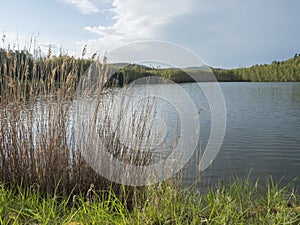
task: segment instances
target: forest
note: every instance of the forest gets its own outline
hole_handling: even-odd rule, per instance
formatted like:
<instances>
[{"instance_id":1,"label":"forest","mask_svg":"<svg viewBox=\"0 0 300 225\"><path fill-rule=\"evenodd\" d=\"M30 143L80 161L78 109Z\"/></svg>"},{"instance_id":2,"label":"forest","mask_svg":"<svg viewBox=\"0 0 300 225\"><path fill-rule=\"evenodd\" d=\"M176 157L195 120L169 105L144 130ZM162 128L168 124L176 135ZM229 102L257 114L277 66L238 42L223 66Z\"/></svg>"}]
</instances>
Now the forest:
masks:
<instances>
[{"instance_id":1,"label":"forest","mask_svg":"<svg viewBox=\"0 0 300 225\"><path fill-rule=\"evenodd\" d=\"M130 83L139 78L153 76L162 77L177 83L217 81L224 82L287 82L300 82L300 54L295 54L294 57L284 61L274 61L269 64L254 65L250 67L227 69L217 68L205 66L201 67L179 68L158 68L135 64L108 64L110 68L113 68L113 74L109 74L110 78L106 85L115 84L119 86ZM54 65L61 65L57 68L64 68L65 73L74 73L76 67L76 73L75 75L77 79L86 72L89 67L99 58L94 55L89 58L74 58L76 57L61 54L59 55L51 55L50 49L47 56L32 57L34 56L27 51L23 50L19 51L6 49L0 49L0 71L1 77L6 76L14 78L15 74L26 74L28 80L36 77L39 74L50 74L58 83L62 75L60 69L53 71ZM26 62L27 65L21 65L21 62ZM46 75L43 79L49 79ZM22 72L17 70L27 70Z\"/></svg>"},{"instance_id":2,"label":"forest","mask_svg":"<svg viewBox=\"0 0 300 225\"><path fill-rule=\"evenodd\" d=\"M116 79L121 83L129 83L136 79L147 76L159 76L178 83L189 82L196 82L214 81L211 75L213 74L218 81L223 82L296 82L300 82L300 54L295 54L294 57L284 61L274 61L270 64L254 65L250 67L244 68L225 69L209 67L196 67L179 69L175 68L152 68L140 65L133 64L122 68L111 78Z\"/></svg>"},{"instance_id":3,"label":"forest","mask_svg":"<svg viewBox=\"0 0 300 225\"><path fill-rule=\"evenodd\" d=\"M271 64L256 65L246 68L224 69L219 69L213 68L213 72L219 81L238 81L261 82L280 82L289 81L291 82L300 81L300 54L295 54L294 57L284 61L278 61L274 60Z\"/></svg>"}]
</instances>

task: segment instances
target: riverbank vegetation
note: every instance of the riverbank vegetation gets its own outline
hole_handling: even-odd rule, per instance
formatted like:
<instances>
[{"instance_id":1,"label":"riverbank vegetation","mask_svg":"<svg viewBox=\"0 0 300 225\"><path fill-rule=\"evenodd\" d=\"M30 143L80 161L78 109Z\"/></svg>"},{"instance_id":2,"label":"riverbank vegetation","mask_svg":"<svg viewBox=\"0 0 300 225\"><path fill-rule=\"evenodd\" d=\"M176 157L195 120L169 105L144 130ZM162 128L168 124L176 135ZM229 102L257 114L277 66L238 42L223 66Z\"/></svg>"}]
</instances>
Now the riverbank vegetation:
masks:
<instances>
[{"instance_id":1,"label":"riverbank vegetation","mask_svg":"<svg viewBox=\"0 0 300 225\"><path fill-rule=\"evenodd\" d=\"M108 180L93 170L91 160L87 162L87 151L93 152L93 137L97 138L104 143L104 150L108 152L113 156L135 165L147 165L151 159L151 155L138 151L131 155L130 149L125 147L127 143L120 143L120 136L124 131L120 130L126 121L122 114L123 106L116 113L115 124L112 124L109 118L111 112L109 107L113 99L103 104L97 104L105 98L102 93L104 86L101 79L95 80L95 76L101 76L105 77L106 71L105 63L100 64L98 60L93 60L93 66L84 71L86 61L63 55L54 58L49 55L45 58L33 58L25 52L0 51L0 69L1 73L0 82L0 182L4 187L23 188L27 189L38 185L39 193L43 196L57 194L65 196L71 193L76 194L88 191L92 183L97 190L113 190L120 200L130 208L133 203L133 193L142 192L143 188L118 185ZM128 135L128 141L132 141L131 146L138 148L140 144L147 143L147 133L141 130L149 120L150 107L151 101L142 106L148 111L136 118L136 123L128 128L137 140ZM80 115L76 115L76 110L72 110L73 102L94 95L96 100L93 104L86 104L91 114L90 120L78 122L76 128L74 124ZM90 135L96 125L97 131ZM85 76L82 82L78 81ZM94 72L94 76L89 76Z\"/></svg>"},{"instance_id":2,"label":"riverbank vegetation","mask_svg":"<svg viewBox=\"0 0 300 225\"><path fill-rule=\"evenodd\" d=\"M87 60L82 57L78 59L67 55L51 56L51 50L46 57L34 57L26 51L15 51L7 49L0 51L0 219L0 224L203 224L266 223L273 224L290 223L299 224L299 197L290 186L279 187L269 179L266 186L254 184L247 179L243 181L238 180L228 186L222 185L212 188L209 192L202 193L197 189L182 189L176 183L177 179L150 186L127 186L110 181L95 171L87 158L86 151L94 148L93 138L100 138L94 143L104 142L103 149L115 158L136 166L148 166L152 161L152 154L144 147L152 146L156 139L147 139L151 135L145 130L155 108L152 101L141 104L143 114L137 113L127 131L124 143L120 141L126 119L123 115L125 105L119 109L114 126L109 118L111 114L109 100L105 106L103 99L108 86L114 84L117 79L107 80L108 67L105 60L100 63L96 55ZM91 111L92 118L87 123L79 123L74 127L75 116L72 103L91 96L96 97L97 103L90 102L85 110ZM151 75L160 70L134 65L119 70L119 75L124 72L136 79L144 70ZM183 73L173 69L166 69L159 75L177 80L182 79ZM89 136L89 131L96 127L96 132ZM136 151L132 154L129 144ZM93 74L102 78L95 80ZM110 164L101 160L96 162ZM85 150L86 145L90 148Z\"/></svg>"},{"instance_id":3,"label":"riverbank vegetation","mask_svg":"<svg viewBox=\"0 0 300 225\"><path fill-rule=\"evenodd\" d=\"M82 193L78 195L63 196L58 193L48 194L45 196L39 191L38 186L33 186L29 189L17 188L10 188L0 185L0 224L67 224L71 225L92 224L196 224L293 224L295 225L300 223L300 217L299 196L293 190L291 185L283 186L279 186L268 178L264 187L258 181L252 182L248 179L240 180L236 180L229 185L219 185L202 194L199 190L181 189L176 186L163 183L146 187L144 191L143 199L136 197L135 205L130 209L126 206L112 189L95 192L92 199L87 199L86 194Z\"/></svg>"}]
</instances>

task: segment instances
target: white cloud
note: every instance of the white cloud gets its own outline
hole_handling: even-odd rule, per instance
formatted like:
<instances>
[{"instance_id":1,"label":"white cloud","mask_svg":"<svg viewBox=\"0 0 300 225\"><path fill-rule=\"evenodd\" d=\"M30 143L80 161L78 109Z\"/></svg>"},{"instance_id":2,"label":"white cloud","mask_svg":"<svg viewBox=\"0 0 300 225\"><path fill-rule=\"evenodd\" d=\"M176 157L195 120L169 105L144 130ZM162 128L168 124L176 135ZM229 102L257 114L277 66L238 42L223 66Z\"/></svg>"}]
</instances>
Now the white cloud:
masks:
<instances>
[{"instance_id":1,"label":"white cloud","mask_svg":"<svg viewBox=\"0 0 300 225\"><path fill-rule=\"evenodd\" d=\"M136 40L155 39L159 39L161 31L177 16L187 13L188 11L192 9L192 0L181 1L175 0L154 0L150 1L142 0L114 0L112 3L112 7L111 11L114 15L112 18L114 24L107 26L103 25L95 26L86 26L85 30L99 35L99 39L95 41L102 47L109 48ZM89 42L95 42L94 40Z\"/></svg>"},{"instance_id":2,"label":"white cloud","mask_svg":"<svg viewBox=\"0 0 300 225\"><path fill-rule=\"evenodd\" d=\"M66 3L74 5L82 14L90 14L94 13L99 12L99 10L96 5L96 4L89 0L65 0Z\"/></svg>"}]
</instances>

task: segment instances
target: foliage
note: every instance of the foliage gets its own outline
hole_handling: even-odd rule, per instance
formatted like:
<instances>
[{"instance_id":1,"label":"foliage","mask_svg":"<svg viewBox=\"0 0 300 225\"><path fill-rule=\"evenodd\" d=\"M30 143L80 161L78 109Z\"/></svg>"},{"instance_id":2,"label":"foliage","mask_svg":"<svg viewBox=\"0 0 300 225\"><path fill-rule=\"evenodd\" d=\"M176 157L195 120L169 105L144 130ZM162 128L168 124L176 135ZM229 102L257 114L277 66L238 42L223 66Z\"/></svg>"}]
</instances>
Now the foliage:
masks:
<instances>
[{"instance_id":1,"label":"foliage","mask_svg":"<svg viewBox=\"0 0 300 225\"><path fill-rule=\"evenodd\" d=\"M154 76L162 77L177 83L190 82L201 82L214 81L211 75L215 75L216 79L221 82L236 81L259 82L276 82L274 81L282 82L287 81L296 82L300 82L300 55L296 54L293 58L282 62L274 61L270 65L266 64L262 65L255 65L248 68L224 69L207 67L209 68L200 67L179 69L175 68L152 68L133 64L121 69L118 73L115 74L114 79L119 81L118 85L122 85L125 83L129 83L141 77Z\"/></svg>"},{"instance_id":2,"label":"foliage","mask_svg":"<svg viewBox=\"0 0 300 225\"><path fill-rule=\"evenodd\" d=\"M219 81L246 81L259 82L276 81L280 82L284 81L299 82L300 80L300 55L297 54L292 58L282 62L278 61L274 61L270 64L259 65L255 65L248 68L241 68L225 70L223 69L214 69L214 73Z\"/></svg>"}]
</instances>

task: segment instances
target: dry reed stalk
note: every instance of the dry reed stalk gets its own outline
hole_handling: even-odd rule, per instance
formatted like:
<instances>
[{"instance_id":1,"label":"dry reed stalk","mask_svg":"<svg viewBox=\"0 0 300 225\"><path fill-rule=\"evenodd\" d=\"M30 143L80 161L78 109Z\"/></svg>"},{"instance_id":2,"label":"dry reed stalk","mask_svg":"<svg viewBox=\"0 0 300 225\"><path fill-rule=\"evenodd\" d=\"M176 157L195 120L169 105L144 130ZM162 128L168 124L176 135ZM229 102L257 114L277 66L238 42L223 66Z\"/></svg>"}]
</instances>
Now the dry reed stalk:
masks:
<instances>
[{"instance_id":1,"label":"dry reed stalk","mask_svg":"<svg viewBox=\"0 0 300 225\"><path fill-rule=\"evenodd\" d=\"M74 93L80 79L83 75L84 60L61 55L57 57L51 57L52 52L50 48L46 58L39 57L33 58L27 51L15 52L8 49L0 49L0 172L0 182L15 185L22 185L26 187L37 185L42 193L51 193L58 192L66 195L74 192L87 191L91 183L95 184L95 189L106 190L113 188L114 192L124 201L133 200L134 192L143 188L125 187L118 184L113 184L94 171L87 163L82 154L80 148L88 143L78 141L75 136L76 130L84 130L84 127L72 127L72 113L70 105L74 99ZM133 165L145 166L152 162L152 154L148 151L139 151L150 145L149 134L145 128L151 118L154 107L154 102L149 101L139 106L141 114L135 114L127 131L121 130L126 128L123 113L127 109L124 99L117 116L115 126L111 126L109 104L104 106L99 103L93 115L101 115L102 130L97 133L105 135L106 150L118 159ZM102 92L108 77L108 67L105 60L101 65L97 59L82 81L87 88L82 91L82 95L89 96L94 94L98 95L97 101L104 101L105 96ZM96 68L101 76L100 83L95 84L91 71ZM122 144L119 139L123 133L132 134L124 139L128 141ZM125 147L131 145L131 149Z\"/></svg>"}]
</instances>

